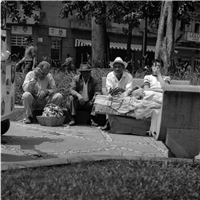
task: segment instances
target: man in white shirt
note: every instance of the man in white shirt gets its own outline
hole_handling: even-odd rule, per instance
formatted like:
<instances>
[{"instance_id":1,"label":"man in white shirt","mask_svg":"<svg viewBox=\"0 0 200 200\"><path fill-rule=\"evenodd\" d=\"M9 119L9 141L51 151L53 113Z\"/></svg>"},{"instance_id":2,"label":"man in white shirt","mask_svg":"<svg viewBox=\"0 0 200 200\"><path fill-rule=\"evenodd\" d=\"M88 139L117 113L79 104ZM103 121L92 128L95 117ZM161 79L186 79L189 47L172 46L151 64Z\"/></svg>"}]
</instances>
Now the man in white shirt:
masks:
<instances>
[{"instance_id":1,"label":"man in white shirt","mask_svg":"<svg viewBox=\"0 0 200 200\"><path fill-rule=\"evenodd\" d=\"M75 125L76 123L75 121L77 110L83 110L88 112L91 113L93 105L93 103L97 94L101 94L101 89L97 81L94 77L91 76L91 68L89 64L87 63L82 63L79 70L80 74L73 77L70 90L70 103L69 108L72 118L69 124L71 126Z\"/></svg>"},{"instance_id":2,"label":"man in white shirt","mask_svg":"<svg viewBox=\"0 0 200 200\"><path fill-rule=\"evenodd\" d=\"M32 71L28 72L28 73L25 78L23 85L22 85L24 92L22 96L23 103L26 113L27 117L25 121L26 124L29 124L33 122L33 116L32 112L34 108L42 108L42 109L49 103L53 103L59 106L60 106L61 103L63 98L61 94L60 93L56 93L57 88L54 80L51 74L49 73L50 69L50 65L47 61L43 61L39 63L39 65Z\"/></svg>"},{"instance_id":3,"label":"man in white shirt","mask_svg":"<svg viewBox=\"0 0 200 200\"><path fill-rule=\"evenodd\" d=\"M113 71L108 74L106 78L106 88L108 93L112 95L113 93L118 92L123 92L126 90L128 90L131 85L133 78L131 74L127 71L125 70L128 64L119 57L115 57L117 58L112 62L110 64L111 68L113 68ZM102 130L109 130L110 128L110 127L108 120L103 128L102 126Z\"/></svg>"}]
</instances>

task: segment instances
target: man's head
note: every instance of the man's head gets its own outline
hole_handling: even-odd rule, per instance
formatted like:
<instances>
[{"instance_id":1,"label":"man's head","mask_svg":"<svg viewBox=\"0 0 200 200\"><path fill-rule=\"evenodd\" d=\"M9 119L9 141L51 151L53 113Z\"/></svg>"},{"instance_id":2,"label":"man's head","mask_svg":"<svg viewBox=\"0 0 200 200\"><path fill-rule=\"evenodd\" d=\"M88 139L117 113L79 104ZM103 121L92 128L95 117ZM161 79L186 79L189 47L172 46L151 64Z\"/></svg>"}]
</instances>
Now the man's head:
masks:
<instances>
[{"instance_id":1,"label":"man's head","mask_svg":"<svg viewBox=\"0 0 200 200\"><path fill-rule=\"evenodd\" d=\"M89 64L87 63L82 63L81 62L79 71L84 79L85 80L89 79L91 75L91 68Z\"/></svg>"},{"instance_id":2,"label":"man's head","mask_svg":"<svg viewBox=\"0 0 200 200\"><path fill-rule=\"evenodd\" d=\"M50 71L50 64L46 61L42 61L42 63L41 61L35 69L34 68L35 74L39 79L43 79L47 76Z\"/></svg>"},{"instance_id":3,"label":"man's head","mask_svg":"<svg viewBox=\"0 0 200 200\"><path fill-rule=\"evenodd\" d=\"M124 61L119 57L117 57L114 61L110 63L111 68L113 68L116 75L119 76L123 74L123 72L127 66L127 63Z\"/></svg>"},{"instance_id":4,"label":"man's head","mask_svg":"<svg viewBox=\"0 0 200 200\"><path fill-rule=\"evenodd\" d=\"M157 59L156 59L152 61L152 72L154 75L156 71L161 69L162 65L162 61Z\"/></svg>"},{"instance_id":5,"label":"man's head","mask_svg":"<svg viewBox=\"0 0 200 200\"><path fill-rule=\"evenodd\" d=\"M27 45L31 44L33 40L31 36L27 36L27 38L26 36L24 40Z\"/></svg>"}]
</instances>

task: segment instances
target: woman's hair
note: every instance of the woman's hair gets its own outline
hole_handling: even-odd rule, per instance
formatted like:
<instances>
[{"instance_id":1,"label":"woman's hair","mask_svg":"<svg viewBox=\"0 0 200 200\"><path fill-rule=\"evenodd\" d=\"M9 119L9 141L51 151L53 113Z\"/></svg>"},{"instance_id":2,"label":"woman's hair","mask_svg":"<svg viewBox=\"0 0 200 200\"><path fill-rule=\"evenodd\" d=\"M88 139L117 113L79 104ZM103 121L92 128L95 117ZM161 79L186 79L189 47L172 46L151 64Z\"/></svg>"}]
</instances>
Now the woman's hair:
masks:
<instances>
[{"instance_id":1,"label":"woman's hair","mask_svg":"<svg viewBox=\"0 0 200 200\"><path fill-rule=\"evenodd\" d=\"M152 66L156 63L160 63L162 68L163 64L163 61L159 59L154 59L152 62Z\"/></svg>"}]
</instances>

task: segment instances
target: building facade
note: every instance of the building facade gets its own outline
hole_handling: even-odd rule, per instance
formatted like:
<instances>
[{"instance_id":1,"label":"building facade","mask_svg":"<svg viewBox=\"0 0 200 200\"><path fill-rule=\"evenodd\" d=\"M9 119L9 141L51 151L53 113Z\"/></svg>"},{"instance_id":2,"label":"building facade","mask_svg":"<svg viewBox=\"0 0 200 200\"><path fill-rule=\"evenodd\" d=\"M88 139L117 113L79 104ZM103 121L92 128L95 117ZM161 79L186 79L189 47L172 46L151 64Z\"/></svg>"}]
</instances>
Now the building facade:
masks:
<instances>
[{"instance_id":1,"label":"building facade","mask_svg":"<svg viewBox=\"0 0 200 200\"><path fill-rule=\"evenodd\" d=\"M74 58L75 64L78 67L81 62L86 62L91 55L91 18L88 16L83 20L77 18L76 15L70 16L66 19L62 19L59 15L62 5L62 1L41 1L42 9L34 12L39 16L40 20L39 24L34 24L34 20L32 18L27 21L27 25L25 27L13 22L8 18L6 26L10 28L7 32L7 45L12 54L14 53L19 55L19 58L23 57L25 45L23 39L25 36L30 35L33 37L33 43L36 48L37 46L37 62L51 58L58 62L64 62L67 53ZM191 25L187 28L185 33L175 50L175 56L177 58L181 57L183 61L188 63L195 68L199 64L200 58L199 49L200 51L200 9L198 8L195 12ZM108 34L110 41L110 60L112 61L116 56L120 56L125 60L126 54L126 50L127 36L122 33L123 25L112 23L107 29ZM144 29L144 23L142 22L139 30L133 30L131 47L132 51L132 59L136 68L140 67L142 52L142 47L143 37L142 33ZM156 31L147 34L147 65L154 57L154 51L157 35ZM180 35L177 25L176 32L176 36Z\"/></svg>"}]
</instances>

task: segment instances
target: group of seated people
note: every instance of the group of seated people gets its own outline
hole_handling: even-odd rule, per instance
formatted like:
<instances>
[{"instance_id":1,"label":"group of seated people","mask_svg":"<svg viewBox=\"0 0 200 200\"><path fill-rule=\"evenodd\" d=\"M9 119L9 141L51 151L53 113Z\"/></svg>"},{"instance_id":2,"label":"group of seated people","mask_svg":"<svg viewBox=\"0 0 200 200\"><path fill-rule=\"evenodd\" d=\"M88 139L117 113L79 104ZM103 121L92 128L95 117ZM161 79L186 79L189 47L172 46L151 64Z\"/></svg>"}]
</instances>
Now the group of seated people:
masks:
<instances>
[{"instance_id":1,"label":"group of seated people","mask_svg":"<svg viewBox=\"0 0 200 200\"><path fill-rule=\"evenodd\" d=\"M23 88L24 92L22 96L23 104L25 109L26 115L25 123L28 124L33 123L33 109L38 108L43 109L48 103L53 103L59 106L61 105L63 98L62 94L57 92L55 81L53 77L50 72L50 64L45 61L41 61L38 65L34 70L29 72L26 76L23 84ZM71 116L71 120L69 123L70 127L76 125L76 115L78 110L84 110L90 113L93 112L95 97L102 94L100 85L96 79L91 75L91 66L87 63L81 63L79 70L79 74L74 76L71 83L69 101L69 112ZM124 94L124 96L128 95L136 89L132 82L133 78L131 74L126 70L127 63L118 56L114 61L110 63L110 67L114 70L107 74L106 81L106 87L108 95L114 95L118 93ZM152 74L144 76L144 81L142 89L142 94L151 90L157 92L162 93L162 89L165 83L170 84L170 78L162 75L161 72L162 62L159 60L152 60ZM105 126L100 129L105 130L110 130L110 125L107 119ZM135 92L135 97L137 96L137 92ZM140 95L136 98L142 98Z\"/></svg>"}]
</instances>

